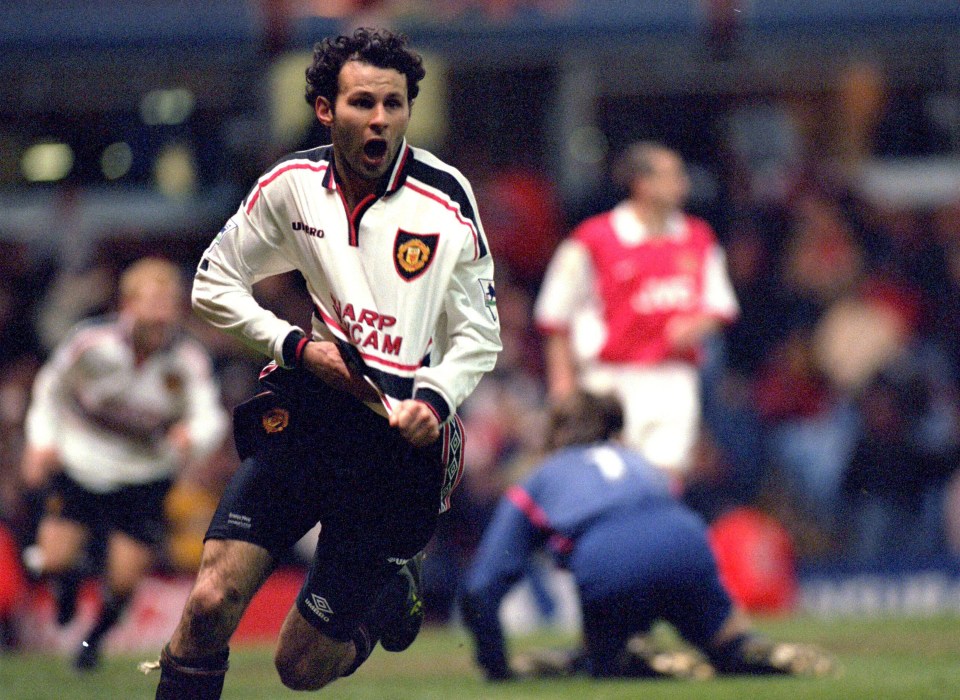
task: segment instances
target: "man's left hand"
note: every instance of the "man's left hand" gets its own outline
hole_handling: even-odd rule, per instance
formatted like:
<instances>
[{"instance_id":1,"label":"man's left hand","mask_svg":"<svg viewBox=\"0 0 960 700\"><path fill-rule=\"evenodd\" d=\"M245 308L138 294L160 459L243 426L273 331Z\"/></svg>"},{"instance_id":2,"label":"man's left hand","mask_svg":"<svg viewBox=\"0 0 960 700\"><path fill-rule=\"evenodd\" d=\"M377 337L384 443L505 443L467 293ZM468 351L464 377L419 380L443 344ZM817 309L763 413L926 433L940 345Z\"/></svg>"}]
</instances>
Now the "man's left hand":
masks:
<instances>
[{"instance_id":1,"label":"man's left hand","mask_svg":"<svg viewBox=\"0 0 960 700\"><path fill-rule=\"evenodd\" d=\"M671 348L675 352L680 353L695 350L704 340L706 336L717 331L722 324L717 318L703 315L679 315L669 319L664 330Z\"/></svg>"}]
</instances>

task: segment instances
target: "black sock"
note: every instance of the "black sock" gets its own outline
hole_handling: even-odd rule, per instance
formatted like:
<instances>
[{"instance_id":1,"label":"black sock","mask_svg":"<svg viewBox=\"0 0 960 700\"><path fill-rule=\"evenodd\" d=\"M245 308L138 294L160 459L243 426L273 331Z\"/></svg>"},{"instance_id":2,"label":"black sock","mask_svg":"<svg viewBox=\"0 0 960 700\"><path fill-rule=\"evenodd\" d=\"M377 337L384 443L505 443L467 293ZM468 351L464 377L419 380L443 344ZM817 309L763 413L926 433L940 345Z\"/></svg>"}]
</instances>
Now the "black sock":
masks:
<instances>
[{"instance_id":1,"label":"black sock","mask_svg":"<svg viewBox=\"0 0 960 700\"><path fill-rule=\"evenodd\" d=\"M343 676L350 675L369 657L384 631L387 617L383 612L395 606L395 599L401 595L405 601L407 593L406 584L398 577L392 577L381 593L373 607L367 614L361 624L354 632L351 638L355 645L356 653L354 661Z\"/></svg>"},{"instance_id":2,"label":"black sock","mask_svg":"<svg viewBox=\"0 0 960 700\"><path fill-rule=\"evenodd\" d=\"M225 678L228 667L229 648L215 654L195 659L184 659L170 654L168 645L162 650L160 662L161 675L155 696L156 700L220 700Z\"/></svg>"},{"instance_id":3,"label":"black sock","mask_svg":"<svg viewBox=\"0 0 960 700\"><path fill-rule=\"evenodd\" d=\"M351 675L363 664L370 655L378 640L377 638L372 638L366 624L361 624L354 632L351 638L355 646L355 658L352 664L342 675L344 677Z\"/></svg>"},{"instance_id":4,"label":"black sock","mask_svg":"<svg viewBox=\"0 0 960 700\"><path fill-rule=\"evenodd\" d=\"M119 594L108 590L103 599L101 610L95 625L84 640L89 646L98 646L108 631L116 624L132 597L132 593Z\"/></svg>"},{"instance_id":5,"label":"black sock","mask_svg":"<svg viewBox=\"0 0 960 700\"><path fill-rule=\"evenodd\" d=\"M63 626L69 623L75 616L79 591L82 580L81 573L76 569L70 569L59 574L51 575L51 585L56 605L56 617L58 625Z\"/></svg>"}]
</instances>

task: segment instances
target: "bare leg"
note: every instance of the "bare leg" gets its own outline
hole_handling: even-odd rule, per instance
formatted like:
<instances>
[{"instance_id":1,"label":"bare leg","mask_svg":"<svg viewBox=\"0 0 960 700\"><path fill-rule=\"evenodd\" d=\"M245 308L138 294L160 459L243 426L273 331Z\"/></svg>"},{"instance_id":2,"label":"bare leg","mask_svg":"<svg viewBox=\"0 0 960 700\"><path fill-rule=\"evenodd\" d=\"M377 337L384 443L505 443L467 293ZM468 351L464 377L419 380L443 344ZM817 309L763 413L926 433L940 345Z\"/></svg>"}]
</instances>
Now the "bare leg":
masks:
<instances>
[{"instance_id":1,"label":"bare leg","mask_svg":"<svg viewBox=\"0 0 960 700\"><path fill-rule=\"evenodd\" d=\"M154 561L154 553L150 546L121 532L116 532L111 535L108 545L107 566L107 583L111 591L123 595L129 595L133 593L137 585L147 574Z\"/></svg>"},{"instance_id":2,"label":"bare leg","mask_svg":"<svg viewBox=\"0 0 960 700\"><path fill-rule=\"evenodd\" d=\"M79 567L90 535L86 527L74 521L54 516L46 516L41 522L38 530L36 546L32 549L39 554L26 563L36 577L49 576L56 605L57 624L64 625L74 618L81 579Z\"/></svg>"},{"instance_id":3,"label":"bare leg","mask_svg":"<svg viewBox=\"0 0 960 700\"><path fill-rule=\"evenodd\" d=\"M422 603L419 592L421 567L423 556L421 552L392 576L379 592L370 610L366 612L349 639L345 641L331 638L313 626L304 618L297 605L292 606L283 624L275 657L275 664L283 684L294 690L318 690L340 677L353 673L368 657L379 640L384 649L395 652L403 651L413 642L419 632L423 620Z\"/></svg>"},{"instance_id":4,"label":"bare leg","mask_svg":"<svg viewBox=\"0 0 960 700\"><path fill-rule=\"evenodd\" d=\"M41 554L41 569L38 573L55 575L65 573L76 567L87 541L88 532L85 527L73 521L57 517L47 517L41 521L37 535L37 545Z\"/></svg>"},{"instance_id":5,"label":"bare leg","mask_svg":"<svg viewBox=\"0 0 960 700\"><path fill-rule=\"evenodd\" d=\"M184 659L205 657L225 649L250 600L272 571L274 560L266 550L256 545L234 540L207 540L204 545L199 573L169 645L170 653Z\"/></svg>"},{"instance_id":6,"label":"bare leg","mask_svg":"<svg viewBox=\"0 0 960 700\"><path fill-rule=\"evenodd\" d=\"M108 542L107 571L100 613L94 626L87 634L74 663L77 668L82 670L95 668L99 662L99 647L104 637L115 625L128 605L137 585L148 572L153 562L153 551L150 546L121 532L113 532Z\"/></svg>"},{"instance_id":7,"label":"bare leg","mask_svg":"<svg viewBox=\"0 0 960 700\"><path fill-rule=\"evenodd\" d=\"M229 641L251 599L272 571L274 560L266 550L256 545L232 540L207 540L204 545L200 569L178 625L171 640L162 653L159 665L161 673L156 695L157 700L216 700L220 698L228 665Z\"/></svg>"},{"instance_id":8,"label":"bare leg","mask_svg":"<svg viewBox=\"0 0 960 700\"><path fill-rule=\"evenodd\" d=\"M354 661L355 655L355 646L353 641L338 641L325 636L303 618L296 606L292 606L283 624L275 657L275 664L283 684L294 690L317 690L343 675Z\"/></svg>"}]
</instances>

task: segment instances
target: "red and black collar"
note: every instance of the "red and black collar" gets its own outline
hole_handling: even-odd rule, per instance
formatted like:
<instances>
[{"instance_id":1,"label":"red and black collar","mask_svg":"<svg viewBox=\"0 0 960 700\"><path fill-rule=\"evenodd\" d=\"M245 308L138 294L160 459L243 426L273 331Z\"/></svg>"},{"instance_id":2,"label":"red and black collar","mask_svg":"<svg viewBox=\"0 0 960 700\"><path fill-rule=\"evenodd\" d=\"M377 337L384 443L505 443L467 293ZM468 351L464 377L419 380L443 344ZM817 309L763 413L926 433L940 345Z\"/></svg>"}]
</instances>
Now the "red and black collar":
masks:
<instances>
[{"instance_id":1,"label":"red and black collar","mask_svg":"<svg viewBox=\"0 0 960 700\"><path fill-rule=\"evenodd\" d=\"M402 187L406 179L407 171L407 166L412 157L412 150L405 138L401 141L401 146L391 168L386 176L382 180L375 196L380 197L394 193ZM332 145L325 148L324 158L330 163L323 177L322 184L327 189L333 191L338 188L335 161Z\"/></svg>"}]
</instances>

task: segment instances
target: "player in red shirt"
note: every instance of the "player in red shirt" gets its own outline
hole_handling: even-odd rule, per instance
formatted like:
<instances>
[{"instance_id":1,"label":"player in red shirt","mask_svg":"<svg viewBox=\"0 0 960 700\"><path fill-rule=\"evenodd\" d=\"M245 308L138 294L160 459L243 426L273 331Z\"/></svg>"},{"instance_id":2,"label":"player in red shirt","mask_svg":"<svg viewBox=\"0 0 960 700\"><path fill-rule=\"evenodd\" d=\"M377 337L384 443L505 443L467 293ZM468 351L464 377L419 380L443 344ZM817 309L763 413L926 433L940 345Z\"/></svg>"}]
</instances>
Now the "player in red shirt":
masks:
<instances>
[{"instance_id":1,"label":"player in red shirt","mask_svg":"<svg viewBox=\"0 0 960 700\"><path fill-rule=\"evenodd\" d=\"M535 322L545 336L549 396L555 401L567 396L579 386L600 393L614 392L625 406L625 441L656 465L680 477L687 470L700 421L699 361L703 339L737 316L740 310L726 268L725 255L708 223L681 211L691 186L682 160L678 153L656 142L643 141L630 146L614 166L614 179L629 193L627 198L611 210L585 220L559 247L549 266L535 307Z\"/></svg>"}]
</instances>

